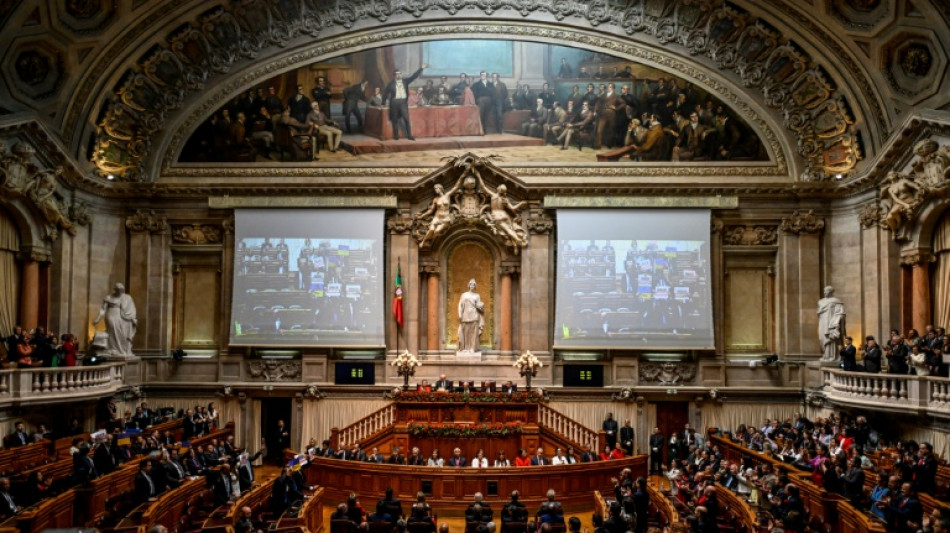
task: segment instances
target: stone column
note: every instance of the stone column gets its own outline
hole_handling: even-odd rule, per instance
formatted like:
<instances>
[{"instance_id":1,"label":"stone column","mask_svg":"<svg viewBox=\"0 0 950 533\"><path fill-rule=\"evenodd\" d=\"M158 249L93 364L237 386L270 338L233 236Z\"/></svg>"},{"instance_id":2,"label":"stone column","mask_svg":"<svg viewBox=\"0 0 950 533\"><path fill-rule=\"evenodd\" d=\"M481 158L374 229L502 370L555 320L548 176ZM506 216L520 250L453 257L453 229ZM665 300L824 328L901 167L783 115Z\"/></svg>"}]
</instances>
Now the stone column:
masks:
<instances>
[{"instance_id":1,"label":"stone column","mask_svg":"<svg viewBox=\"0 0 950 533\"><path fill-rule=\"evenodd\" d=\"M529 242L527 247L521 250L521 271L525 273L520 284L520 301L523 305L518 314L519 322L518 326L519 350L529 350L540 356L550 354L550 344L552 318L551 314L552 304L550 300L552 293L550 285L554 274L552 258L554 245L551 236L554 225L553 220L541 208L532 208L528 215L527 225L529 232ZM546 382L540 379L538 384Z\"/></svg>"},{"instance_id":2,"label":"stone column","mask_svg":"<svg viewBox=\"0 0 950 533\"><path fill-rule=\"evenodd\" d=\"M782 219L780 227L777 288L779 329L778 334L780 354L796 357L804 355L818 357L822 351L818 336L817 300L822 296L822 275L820 259L821 237L826 222L811 211L804 212L796 211L789 217Z\"/></svg>"},{"instance_id":3,"label":"stone column","mask_svg":"<svg viewBox=\"0 0 950 533\"><path fill-rule=\"evenodd\" d=\"M31 254L22 260L20 287L20 310L19 323L25 330L29 330L38 326L39 312L39 300L40 262Z\"/></svg>"},{"instance_id":4,"label":"stone column","mask_svg":"<svg viewBox=\"0 0 950 533\"><path fill-rule=\"evenodd\" d=\"M933 254L926 250L917 249L901 255L901 265L910 269L911 281L909 291L905 291L903 299L910 304L904 307L910 310L910 318L905 323L909 322L910 326L922 331L924 326L931 323L930 263L934 260Z\"/></svg>"},{"instance_id":5,"label":"stone column","mask_svg":"<svg viewBox=\"0 0 950 533\"><path fill-rule=\"evenodd\" d=\"M520 270L519 265L502 265L501 272L500 303L500 324L499 328L500 334L500 349L503 355L507 354L512 352L513 324L513 319L514 297L512 289L513 277L517 275Z\"/></svg>"},{"instance_id":6,"label":"stone column","mask_svg":"<svg viewBox=\"0 0 950 533\"><path fill-rule=\"evenodd\" d=\"M420 339L418 339L420 290L415 281L419 278L408 274L417 268L417 247L413 245L411 232L413 220L408 209L400 209L387 219L387 228L389 232L389 276L386 285L387 289L386 293L390 299L395 292L394 281L397 268L401 267L403 275L402 279L403 295L404 326L400 329L389 311L386 315L387 346L391 353L407 351L418 353ZM387 371L395 372L388 364ZM388 378L395 379L394 374Z\"/></svg>"},{"instance_id":7,"label":"stone column","mask_svg":"<svg viewBox=\"0 0 950 533\"><path fill-rule=\"evenodd\" d=\"M127 292L133 299L136 307L138 326L133 343L133 349L139 356L144 352L151 351L159 354L165 351L166 336L164 327L166 323L165 309L168 299L163 291L170 279L164 259L168 251L166 218L150 210L140 209L126 219L125 225L129 235L128 269L129 277L125 284ZM152 242L152 235L157 235L157 242Z\"/></svg>"},{"instance_id":8,"label":"stone column","mask_svg":"<svg viewBox=\"0 0 950 533\"><path fill-rule=\"evenodd\" d=\"M423 274L427 277L426 349L431 352L436 352L441 349L440 342L439 298L440 288L440 271L438 265L428 264L422 267Z\"/></svg>"}]
</instances>

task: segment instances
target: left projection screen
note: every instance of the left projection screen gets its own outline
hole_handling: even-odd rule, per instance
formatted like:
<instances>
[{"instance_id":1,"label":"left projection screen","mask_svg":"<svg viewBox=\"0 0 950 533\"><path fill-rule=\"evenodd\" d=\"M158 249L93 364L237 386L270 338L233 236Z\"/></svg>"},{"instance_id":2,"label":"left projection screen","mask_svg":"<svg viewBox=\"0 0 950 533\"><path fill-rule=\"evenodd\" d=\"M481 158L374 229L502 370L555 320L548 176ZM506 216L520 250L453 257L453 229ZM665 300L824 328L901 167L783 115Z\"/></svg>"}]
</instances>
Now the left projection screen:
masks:
<instances>
[{"instance_id":1,"label":"left projection screen","mask_svg":"<svg viewBox=\"0 0 950 533\"><path fill-rule=\"evenodd\" d=\"M383 264L384 212L380 209L240 209L235 211L235 251L230 336L230 344L238 346L344 346L377 347L384 345Z\"/></svg>"}]
</instances>

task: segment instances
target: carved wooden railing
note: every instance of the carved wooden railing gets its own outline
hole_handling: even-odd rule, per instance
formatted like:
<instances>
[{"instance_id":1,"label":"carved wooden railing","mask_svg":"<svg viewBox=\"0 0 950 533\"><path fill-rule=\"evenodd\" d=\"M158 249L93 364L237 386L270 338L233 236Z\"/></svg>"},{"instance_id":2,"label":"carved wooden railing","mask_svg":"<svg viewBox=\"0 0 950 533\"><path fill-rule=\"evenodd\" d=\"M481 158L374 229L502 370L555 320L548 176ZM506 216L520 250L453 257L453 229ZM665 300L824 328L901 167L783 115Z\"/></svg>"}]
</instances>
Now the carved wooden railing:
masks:
<instances>
[{"instance_id":1,"label":"carved wooden railing","mask_svg":"<svg viewBox=\"0 0 950 533\"><path fill-rule=\"evenodd\" d=\"M675 533L684 533L688 530L685 523L681 522L680 517L673 504L666 496L648 483L647 488L651 503L656 507L658 514L658 522L663 529Z\"/></svg>"},{"instance_id":2,"label":"carved wooden railing","mask_svg":"<svg viewBox=\"0 0 950 533\"><path fill-rule=\"evenodd\" d=\"M96 366L85 366L42 368L31 368L0 370L0 404L9 401L27 401L87 397L93 395L104 395L117 390L124 385L125 362L117 362Z\"/></svg>"},{"instance_id":3,"label":"carved wooden railing","mask_svg":"<svg viewBox=\"0 0 950 533\"><path fill-rule=\"evenodd\" d=\"M391 428L395 422L396 406L392 403L341 429L335 428L331 429L331 445L335 448L339 448L341 442L348 446L354 443L363 441L381 432Z\"/></svg>"},{"instance_id":4,"label":"carved wooden railing","mask_svg":"<svg viewBox=\"0 0 950 533\"><path fill-rule=\"evenodd\" d=\"M585 446L589 446L591 450L597 451L601 448L599 435L596 431L592 430L559 412L545 405L539 405L539 425L545 430L559 434L571 441L580 450Z\"/></svg>"}]
</instances>

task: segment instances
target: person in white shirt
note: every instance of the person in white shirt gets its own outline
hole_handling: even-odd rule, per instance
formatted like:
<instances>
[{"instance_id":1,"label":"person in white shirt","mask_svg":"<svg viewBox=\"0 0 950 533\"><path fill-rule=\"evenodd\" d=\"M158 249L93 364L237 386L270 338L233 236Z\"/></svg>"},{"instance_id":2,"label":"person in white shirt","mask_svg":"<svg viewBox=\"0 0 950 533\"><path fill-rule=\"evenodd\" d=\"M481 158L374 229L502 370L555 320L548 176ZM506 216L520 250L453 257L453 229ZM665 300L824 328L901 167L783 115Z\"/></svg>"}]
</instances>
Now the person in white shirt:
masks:
<instances>
[{"instance_id":1,"label":"person in white shirt","mask_svg":"<svg viewBox=\"0 0 950 533\"><path fill-rule=\"evenodd\" d=\"M431 457L428 460L428 466L444 467L444 461L442 457L440 457L438 450L433 450Z\"/></svg>"},{"instance_id":2,"label":"person in white shirt","mask_svg":"<svg viewBox=\"0 0 950 533\"><path fill-rule=\"evenodd\" d=\"M569 446L566 453L563 457L564 462L561 464L574 464L578 462L577 456L573 446Z\"/></svg>"},{"instance_id":3,"label":"person in white shirt","mask_svg":"<svg viewBox=\"0 0 950 533\"><path fill-rule=\"evenodd\" d=\"M497 457L493 465L495 467L507 467L512 466L510 462L506 457L504 450L498 451Z\"/></svg>"},{"instance_id":4,"label":"person in white shirt","mask_svg":"<svg viewBox=\"0 0 950 533\"><path fill-rule=\"evenodd\" d=\"M556 465L569 464L567 458L564 454L562 449L558 447L555 451L551 464Z\"/></svg>"},{"instance_id":5,"label":"person in white shirt","mask_svg":"<svg viewBox=\"0 0 950 533\"><path fill-rule=\"evenodd\" d=\"M487 458L486 458L483 450L479 449L477 453L475 458L473 458L471 462L471 466L477 468L484 468L489 466Z\"/></svg>"},{"instance_id":6,"label":"person in white shirt","mask_svg":"<svg viewBox=\"0 0 950 533\"><path fill-rule=\"evenodd\" d=\"M679 483L682 479L682 474L677 464L677 461L672 461L669 469L666 469L665 476L670 480L670 491L672 496L676 497L678 493Z\"/></svg>"},{"instance_id":7,"label":"person in white shirt","mask_svg":"<svg viewBox=\"0 0 950 533\"><path fill-rule=\"evenodd\" d=\"M753 482L754 470L751 468L747 468L744 472L740 471L736 476L737 482L737 487L736 491L739 495L743 495L747 496L751 495L752 490L754 487Z\"/></svg>"}]
</instances>

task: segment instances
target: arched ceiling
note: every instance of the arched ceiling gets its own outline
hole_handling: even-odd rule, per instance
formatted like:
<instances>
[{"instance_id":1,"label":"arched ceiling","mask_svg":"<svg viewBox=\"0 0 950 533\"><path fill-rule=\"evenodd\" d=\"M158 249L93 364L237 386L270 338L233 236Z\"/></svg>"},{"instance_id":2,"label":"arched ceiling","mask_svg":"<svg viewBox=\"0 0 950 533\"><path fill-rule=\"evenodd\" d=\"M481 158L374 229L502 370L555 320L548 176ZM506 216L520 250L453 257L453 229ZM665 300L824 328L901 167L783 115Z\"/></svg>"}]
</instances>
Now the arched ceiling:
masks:
<instances>
[{"instance_id":1,"label":"arched ceiling","mask_svg":"<svg viewBox=\"0 0 950 533\"><path fill-rule=\"evenodd\" d=\"M890 135L893 125L915 109L940 108L950 103L946 55L950 6L942 0L528 0L240 0L213 2L202 0L25 0L0 7L2 44L0 114L32 113L56 133L90 174L112 174L127 181L153 181L162 170L166 155L228 89L238 90L293 63L401 39L437 38L445 32L477 34L498 25L498 35L546 41L558 39L627 56L650 56L659 68L684 70L697 82L738 96L733 108L762 117L762 129L773 131L786 147L789 174L817 181L842 172L857 177Z\"/></svg>"}]
</instances>

